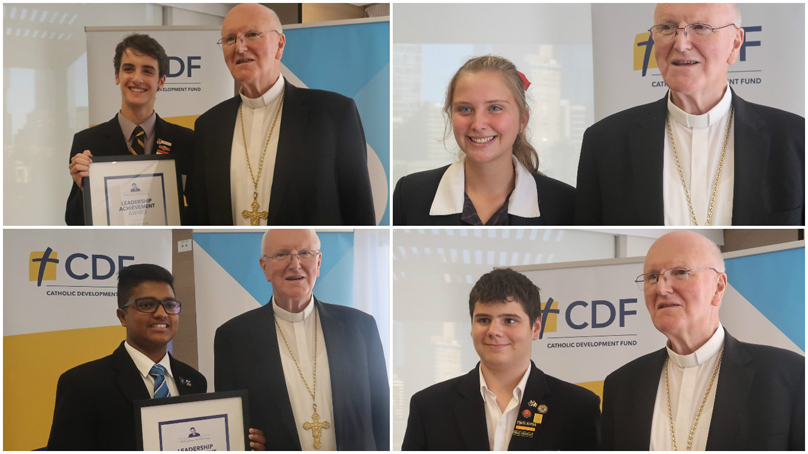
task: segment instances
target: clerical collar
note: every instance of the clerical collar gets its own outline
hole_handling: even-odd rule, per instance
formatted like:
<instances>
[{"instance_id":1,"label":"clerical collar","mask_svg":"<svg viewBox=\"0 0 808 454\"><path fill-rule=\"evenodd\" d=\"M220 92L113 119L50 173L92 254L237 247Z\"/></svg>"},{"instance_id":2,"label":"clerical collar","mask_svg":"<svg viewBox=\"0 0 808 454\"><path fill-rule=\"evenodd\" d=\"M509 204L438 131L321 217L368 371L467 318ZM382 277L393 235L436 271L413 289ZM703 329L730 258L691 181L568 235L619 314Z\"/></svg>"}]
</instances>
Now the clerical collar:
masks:
<instances>
[{"instance_id":1,"label":"clerical collar","mask_svg":"<svg viewBox=\"0 0 808 454\"><path fill-rule=\"evenodd\" d=\"M689 128L706 128L714 125L727 115L730 109L732 97L731 89L727 86L726 90L722 98L716 106L706 113L701 115L692 115L685 112L673 103L672 96L672 92L669 91L668 98L668 111L670 116L678 123Z\"/></svg>"},{"instance_id":2,"label":"clerical collar","mask_svg":"<svg viewBox=\"0 0 808 454\"><path fill-rule=\"evenodd\" d=\"M281 74L275 84L265 93L257 98L249 98L244 94L243 87L240 89L239 94L245 106L253 109L265 107L278 99L284 91L285 81Z\"/></svg>"},{"instance_id":3,"label":"clerical collar","mask_svg":"<svg viewBox=\"0 0 808 454\"><path fill-rule=\"evenodd\" d=\"M706 362L720 351L724 344L725 333L723 327L719 321L719 327L710 339L701 347L694 352L688 355L680 355L671 350L669 341L666 345L667 352L673 364L683 368L696 367Z\"/></svg>"},{"instance_id":4,"label":"clerical collar","mask_svg":"<svg viewBox=\"0 0 808 454\"><path fill-rule=\"evenodd\" d=\"M292 313L278 306L275 301L274 296L272 298L272 305L275 316L285 321L292 323L304 321L307 318L313 313L314 305L313 294L304 310L298 313Z\"/></svg>"},{"instance_id":5,"label":"clerical collar","mask_svg":"<svg viewBox=\"0 0 808 454\"><path fill-rule=\"evenodd\" d=\"M465 155L462 155L459 160L450 166L443 175L435 195L429 214L433 216L457 214L463 212L465 188L465 174L464 165ZM532 175L513 155L512 157L515 173L515 187L509 198L508 213L514 215L525 218L535 218L540 217L538 192L535 181Z\"/></svg>"}]
</instances>

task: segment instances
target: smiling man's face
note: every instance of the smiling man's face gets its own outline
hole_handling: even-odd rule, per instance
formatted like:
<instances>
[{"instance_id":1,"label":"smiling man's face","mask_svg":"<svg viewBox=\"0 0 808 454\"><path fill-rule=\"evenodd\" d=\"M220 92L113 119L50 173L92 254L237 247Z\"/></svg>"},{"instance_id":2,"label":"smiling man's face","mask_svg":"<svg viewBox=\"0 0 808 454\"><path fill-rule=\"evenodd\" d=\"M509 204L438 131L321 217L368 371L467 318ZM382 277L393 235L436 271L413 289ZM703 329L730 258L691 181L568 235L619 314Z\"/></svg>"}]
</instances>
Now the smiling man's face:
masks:
<instances>
[{"instance_id":1,"label":"smiling man's face","mask_svg":"<svg viewBox=\"0 0 808 454\"><path fill-rule=\"evenodd\" d=\"M728 66L736 62L743 39L743 29L731 26L715 31L709 36L700 37L691 32L687 37L683 30L678 30L676 37L655 37L653 49L660 72L667 86L676 94L697 99L704 97L713 97L722 95L727 85ZM654 25L665 24L680 27L690 24L705 24L716 28L739 22L730 4L686 4L659 4L656 8L654 16Z\"/></svg>"},{"instance_id":2,"label":"smiling man's face","mask_svg":"<svg viewBox=\"0 0 808 454\"><path fill-rule=\"evenodd\" d=\"M646 257L643 273L659 273L678 266L689 270L704 269L700 271L691 272L687 280L681 281L674 278L665 279L660 277L657 283L645 288L645 302L653 323L657 330L669 337L686 340L693 338L707 338L718 324L718 313L723 295L726 288L726 275L706 268L713 268L722 272L720 253L705 237L692 232L678 231L660 237L651 247Z\"/></svg>"},{"instance_id":3,"label":"smiling man's face","mask_svg":"<svg viewBox=\"0 0 808 454\"><path fill-rule=\"evenodd\" d=\"M234 79L242 85L246 95L252 99L261 96L277 81L280 74L280 62L285 45L285 36L281 32L281 26L278 22L275 15L267 8L259 4L242 4L233 8L224 19L221 32L221 37L233 36L238 38L233 45L224 47L223 51L225 61ZM250 32L261 33L260 38L254 41L247 40L241 36Z\"/></svg>"},{"instance_id":4,"label":"smiling man's face","mask_svg":"<svg viewBox=\"0 0 808 454\"><path fill-rule=\"evenodd\" d=\"M276 304L287 310L298 308L311 298L314 285L319 274L322 256L318 254L313 258L301 261L297 255L301 251L319 250L320 242L315 232L307 229L272 229L266 238L260 263L266 277L267 281L271 283ZM295 254L286 260L276 260L269 257L275 256L280 253L286 253Z\"/></svg>"}]
</instances>

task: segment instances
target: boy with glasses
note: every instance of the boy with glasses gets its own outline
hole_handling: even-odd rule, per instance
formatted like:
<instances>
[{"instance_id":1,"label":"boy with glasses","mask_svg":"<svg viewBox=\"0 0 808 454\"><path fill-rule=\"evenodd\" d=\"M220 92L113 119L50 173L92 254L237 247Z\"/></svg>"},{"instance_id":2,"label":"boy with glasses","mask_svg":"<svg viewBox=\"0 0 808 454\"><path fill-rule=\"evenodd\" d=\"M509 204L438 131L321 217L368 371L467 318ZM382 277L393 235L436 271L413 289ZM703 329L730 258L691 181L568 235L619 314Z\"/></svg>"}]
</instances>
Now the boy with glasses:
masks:
<instances>
[{"instance_id":1,"label":"boy with glasses","mask_svg":"<svg viewBox=\"0 0 808 454\"><path fill-rule=\"evenodd\" d=\"M48 443L48 450L101 450L105 451L120 450L132 451L136 449L137 437L134 416L134 401L191 394L205 393L208 387L205 377L190 366L174 358L167 350L167 345L177 332L182 304L175 299L172 274L163 268L152 264L137 264L122 269L118 276L118 302L117 317L126 329L126 340L109 356L76 367L62 374L58 382L53 422ZM262 434L251 429L251 446L262 450L265 441Z\"/></svg>"}]
</instances>

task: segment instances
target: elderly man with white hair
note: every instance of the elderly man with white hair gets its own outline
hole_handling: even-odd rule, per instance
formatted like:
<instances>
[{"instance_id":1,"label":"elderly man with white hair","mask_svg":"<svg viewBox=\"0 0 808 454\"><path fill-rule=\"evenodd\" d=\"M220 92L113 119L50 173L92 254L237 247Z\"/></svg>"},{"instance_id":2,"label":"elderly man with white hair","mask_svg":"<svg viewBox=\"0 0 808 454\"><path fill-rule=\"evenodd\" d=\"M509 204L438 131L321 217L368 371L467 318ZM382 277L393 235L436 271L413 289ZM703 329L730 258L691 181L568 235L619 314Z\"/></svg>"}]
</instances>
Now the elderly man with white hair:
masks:
<instances>
[{"instance_id":1,"label":"elderly man with white hair","mask_svg":"<svg viewBox=\"0 0 808 454\"><path fill-rule=\"evenodd\" d=\"M695 232L678 231L661 236L651 247L645 259L644 272L635 280L645 295L645 302L655 328L669 339L664 348L630 362L609 375L604 383L601 450L636 450L691 451L790 450L805 451L805 358L795 353L774 347L745 343L730 335L719 320L719 310L728 284L722 257L718 246Z\"/></svg>"},{"instance_id":2,"label":"elderly man with white hair","mask_svg":"<svg viewBox=\"0 0 808 454\"><path fill-rule=\"evenodd\" d=\"M361 121L354 100L332 92L295 87L281 75L280 67L287 40L275 11L260 4L242 4L233 8L224 19L219 43L226 63L233 77L242 86L238 95L217 105L198 118L195 125L194 171L188 203L194 225L375 225L376 221L367 166L367 149Z\"/></svg>"},{"instance_id":3,"label":"elderly man with white hair","mask_svg":"<svg viewBox=\"0 0 808 454\"><path fill-rule=\"evenodd\" d=\"M290 230L272 229L263 236L259 263L273 291L271 300L264 306L237 316L217 329L214 342L215 391L249 390L250 425L263 430L268 450L361 451L389 451L389 389L383 349L374 317L353 308L326 303L314 296L313 289L322 261L319 238L313 230Z\"/></svg>"},{"instance_id":4,"label":"elderly man with white hair","mask_svg":"<svg viewBox=\"0 0 808 454\"><path fill-rule=\"evenodd\" d=\"M575 223L583 225L804 225L805 165L805 119L797 115L744 101L729 87L727 77L729 66L735 63L744 40L740 11L735 4L680 4L658 4L654 13L654 24L650 29L654 53L662 77L670 92L658 102L632 108L605 118L588 129L584 135L577 177Z\"/></svg>"}]
</instances>

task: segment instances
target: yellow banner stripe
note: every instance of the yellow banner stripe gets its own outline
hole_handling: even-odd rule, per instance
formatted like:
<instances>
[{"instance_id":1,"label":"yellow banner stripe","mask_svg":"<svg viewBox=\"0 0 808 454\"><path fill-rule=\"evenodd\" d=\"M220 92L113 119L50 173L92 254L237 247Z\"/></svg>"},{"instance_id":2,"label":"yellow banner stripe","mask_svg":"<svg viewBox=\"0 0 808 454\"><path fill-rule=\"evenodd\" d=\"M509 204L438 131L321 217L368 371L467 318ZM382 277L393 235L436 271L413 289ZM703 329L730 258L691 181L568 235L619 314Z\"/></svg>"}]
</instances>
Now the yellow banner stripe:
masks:
<instances>
[{"instance_id":1,"label":"yellow banner stripe","mask_svg":"<svg viewBox=\"0 0 808 454\"><path fill-rule=\"evenodd\" d=\"M531 431L535 431L535 428L533 427L527 426L523 426L517 425L515 428L519 430Z\"/></svg>"}]
</instances>

